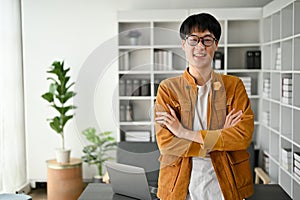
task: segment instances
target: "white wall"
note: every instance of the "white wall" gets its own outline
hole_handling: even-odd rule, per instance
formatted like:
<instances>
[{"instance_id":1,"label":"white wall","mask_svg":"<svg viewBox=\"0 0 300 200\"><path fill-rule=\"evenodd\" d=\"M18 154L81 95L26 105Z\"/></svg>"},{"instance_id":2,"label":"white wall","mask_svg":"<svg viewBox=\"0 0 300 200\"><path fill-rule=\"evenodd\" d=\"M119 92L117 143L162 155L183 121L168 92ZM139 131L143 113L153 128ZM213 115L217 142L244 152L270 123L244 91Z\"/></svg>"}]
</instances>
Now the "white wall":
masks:
<instances>
[{"instance_id":1,"label":"white wall","mask_svg":"<svg viewBox=\"0 0 300 200\"><path fill-rule=\"evenodd\" d=\"M187 1L159 0L109 0L23 0L23 34L24 64L26 124L27 166L29 179L33 181L45 181L47 176L46 160L54 157L54 149L60 146L60 138L49 127L45 119L52 117L53 112L39 96L48 89L46 70L55 59L65 60L65 64L72 67L72 77L74 81L80 80L76 86L80 92L76 101L80 113L74 121L68 124L66 133L67 147L72 148L72 157L80 157L84 142L80 133L84 127L96 125L102 130L111 130L116 135L117 126L114 120L113 108L114 92L117 82L117 66L113 63L108 64L106 58L112 58L116 56L116 46L117 26L117 11L133 9L161 9L213 7L225 7L217 0L206 1L192 0ZM263 5L271 0L258 1L252 1L244 0L242 7ZM227 7L241 7L240 0L233 0L228 2L224 1ZM91 169L84 165L84 178L90 178L95 169ZM112 50L112 55L108 55L109 51L103 51L103 47ZM85 113L88 109L93 109L94 113L89 112ZM95 74L91 73L91 69L95 70Z\"/></svg>"}]
</instances>

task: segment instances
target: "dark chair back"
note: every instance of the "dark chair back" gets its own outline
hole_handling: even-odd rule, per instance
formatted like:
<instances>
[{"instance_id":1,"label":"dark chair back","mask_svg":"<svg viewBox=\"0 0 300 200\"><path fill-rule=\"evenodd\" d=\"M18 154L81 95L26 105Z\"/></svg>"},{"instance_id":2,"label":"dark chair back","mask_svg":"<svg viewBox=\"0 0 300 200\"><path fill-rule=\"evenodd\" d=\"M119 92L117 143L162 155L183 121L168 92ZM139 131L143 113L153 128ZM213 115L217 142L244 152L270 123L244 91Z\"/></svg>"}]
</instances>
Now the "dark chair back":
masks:
<instances>
[{"instance_id":1,"label":"dark chair back","mask_svg":"<svg viewBox=\"0 0 300 200\"><path fill-rule=\"evenodd\" d=\"M117 162L120 163L144 168L148 182L150 186L157 187L158 178L159 172L159 168L160 164L158 160L160 154L158 148L157 144L154 142L128 142L124 141L126 142L120 142L118 143L117 152Z\"/></svg>"}]
</instances>

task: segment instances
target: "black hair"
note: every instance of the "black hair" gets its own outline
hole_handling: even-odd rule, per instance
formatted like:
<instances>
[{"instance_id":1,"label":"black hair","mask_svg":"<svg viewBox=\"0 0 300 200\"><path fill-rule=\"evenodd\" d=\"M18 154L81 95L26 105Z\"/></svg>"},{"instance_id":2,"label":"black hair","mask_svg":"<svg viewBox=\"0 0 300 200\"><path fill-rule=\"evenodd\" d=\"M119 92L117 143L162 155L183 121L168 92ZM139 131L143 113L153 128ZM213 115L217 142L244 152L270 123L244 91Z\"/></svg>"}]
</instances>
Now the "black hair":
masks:
<instances>
[{"instance_id":1,"label":"black hair","mask_svg":"<svg viewBox=\"0 0 300 200\"><path fill-rule=\"evenodd\" d=\"M186 19L185 19L181 25L180 30L180 35L181 39L185 39L186 35L190 35L190 34L195 31L196 33L197 31L202 32L207 30L213 34L217 40L219 40L221 35L221 26L217 19L213 16L207 13L201 13L199 14L195 14L190 16Z\"/></svg>"}]
</instances>

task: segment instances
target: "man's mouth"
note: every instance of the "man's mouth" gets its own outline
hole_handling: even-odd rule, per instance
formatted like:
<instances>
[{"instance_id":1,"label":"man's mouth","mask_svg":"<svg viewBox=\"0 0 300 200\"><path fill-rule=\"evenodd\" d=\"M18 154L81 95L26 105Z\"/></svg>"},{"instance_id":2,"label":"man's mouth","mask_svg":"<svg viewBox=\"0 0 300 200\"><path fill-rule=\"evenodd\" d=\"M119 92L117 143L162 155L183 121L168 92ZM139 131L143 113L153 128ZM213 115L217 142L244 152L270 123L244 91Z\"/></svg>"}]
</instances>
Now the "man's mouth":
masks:
<instances>
[{"instance_id":1,"label":"man's mouth","mask_svg":"<svg viewBox=\"0 0 300 200\"><path fill-rule=\"evenodd\" d=\"M208 54L204 53L194 53L193 56L198 57L204 57Z\"/></svg>"}]
</instances>

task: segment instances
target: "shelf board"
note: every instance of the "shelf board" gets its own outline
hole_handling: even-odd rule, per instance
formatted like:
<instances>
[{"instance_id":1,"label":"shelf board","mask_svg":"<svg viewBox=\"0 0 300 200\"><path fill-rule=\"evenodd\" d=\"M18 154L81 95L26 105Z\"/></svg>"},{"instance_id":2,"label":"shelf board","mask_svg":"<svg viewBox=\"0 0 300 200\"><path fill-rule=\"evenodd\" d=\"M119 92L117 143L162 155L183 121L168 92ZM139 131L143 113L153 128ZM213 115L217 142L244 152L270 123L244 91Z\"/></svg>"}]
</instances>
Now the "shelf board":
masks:
<instances>
[{"instance_id":1,"label":"shelf board","mask_svg":"<svg viewBox=\"0 0 300 200\"><path fill-rule=\"evenodd\" d=\"M151 96L121 96L120 95L119 100L151 100Z\"/></svg>"},{"instance_id":2,"label":"shelf board","mask_svg":"<svg viewBox=\"0 0 300 200\"><path fill-rule=\"evenodd\" d=\"M146 125L150 126L152 124L151 121L134 121L130 122L120 122L120 126L145 126Z\"/></svg>"},{"instance_id":3,"label":"shelf board","mask_svg":"<svg viewBox=\"0 0 300 200\"><path fill-rule=\"evenodd\" d=\"M150 49L153 47L150 45L121 45L120 44L119 49L123 49L121 50L126 49Z\"/></svg>"},{"instance_id":4,"label":"shelf board","mask_svg":"<svg viewBox=\"0 0 300 200\"><path fill-rule=\"evenodd\" d=\"M227 44L227 47L244 47L242 48L247 47L260 47L261 45L261 43L233 43L231 44Z\"/></svg>"},{"instance_id":5,"label":"shelf board","mask_svg":"<svg viewBox=\"0 0 300 200\"><path fill-rule=\"evenodd\" d=\"M259 99L260 97L260 95L251 95L247 98L252 99Z\"/></svg>"},{"instance_id":6,"label":"shelf board","mask_svg":"<svg viewBox=\"0 0 300 200\"><path fill-rule=\"evenodd\" d=\"M250 73L248 72L252 73L250 72L254 73L258 73L262 71L259 69L227 69L227 73Z\"/></svg>"},{"instance_id":7,"label":"shelf board","mask_svg":"<svg viewBox=\"0 0 300 200\"><path fill-rule=\"evenodd\" d=\"M183 70L163 70L165 71L159 70L153 71L154 74L181 74L185 71Z\"/></svg>"},{"instance_id":8,"label":"shelf board","mask_svg":"<svg viewBox=\"0 0 300 200\"><path fill-rule=\"evenodd\" d=\"M152 72L150 71L146 71L142 70L138 71L132 70L126 70L122 71L119 71L119 74L149 74Z\"/></svg>"},{"instance_id":9,"label":"shelf board","mask_svg":"<svg viewBox=\"0 0 300 200\"><path fill-rule=\"evenodd\" d=\"M181 50L182 46L180 45L179 45L173 44L175 45L153 45L153 48L156 49L175 49L180 48Z\"/></svg>"}]
</instances>

